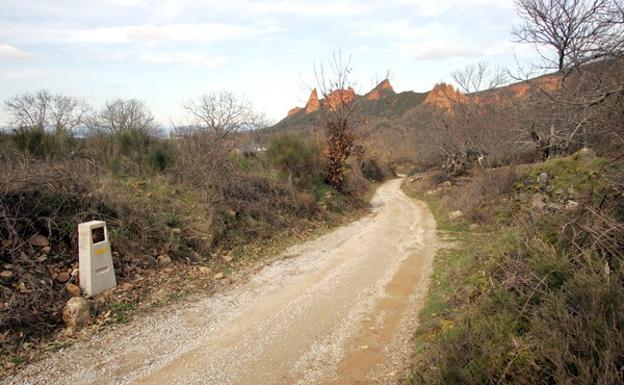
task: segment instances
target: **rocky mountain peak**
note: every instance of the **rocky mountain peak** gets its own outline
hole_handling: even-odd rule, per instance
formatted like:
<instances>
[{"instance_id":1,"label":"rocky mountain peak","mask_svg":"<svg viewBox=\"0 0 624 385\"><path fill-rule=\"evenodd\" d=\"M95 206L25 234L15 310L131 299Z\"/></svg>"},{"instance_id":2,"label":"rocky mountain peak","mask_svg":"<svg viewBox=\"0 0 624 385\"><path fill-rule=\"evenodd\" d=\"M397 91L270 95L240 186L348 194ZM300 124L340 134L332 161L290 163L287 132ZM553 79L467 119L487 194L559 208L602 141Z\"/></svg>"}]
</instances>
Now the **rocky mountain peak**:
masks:
<instances>
[{"instance_id":1,"label":"rocky mountain peak","mask_svg":"<svg viewBox=\"0 0 624 385\"><path fill-rule=\"evenodd\" d=\"M454 88L451 84L443 83L437 83L434 87L428 94L425 99L425 103L440 108L445 109L449 109L453 103L464 100L468 97Z\"/></svg>"},{"instance_id":2,"label":"rocky mountain peak","mask_svg":"<svg viewBox=\"0 0 624 385\"><path fill-rule=\"evenodd\" d=\"M313 89L310 95L307 103L305 107L305 113L309 113L317 111L320 107L320 102L318 96L317 90Z\"/></svg>"},{"instance_id":3,"label":"rocky mountain peak","mask_svg":"<svg viewBox=\"0 0 624 385\"><path fill-rule=\"evenodd\" d=\"M377 100L389 94L393 94L394 92L393 88L388 79L385 79L381 82L366 95L367 100Z\"/></svg>"}]
</instances>

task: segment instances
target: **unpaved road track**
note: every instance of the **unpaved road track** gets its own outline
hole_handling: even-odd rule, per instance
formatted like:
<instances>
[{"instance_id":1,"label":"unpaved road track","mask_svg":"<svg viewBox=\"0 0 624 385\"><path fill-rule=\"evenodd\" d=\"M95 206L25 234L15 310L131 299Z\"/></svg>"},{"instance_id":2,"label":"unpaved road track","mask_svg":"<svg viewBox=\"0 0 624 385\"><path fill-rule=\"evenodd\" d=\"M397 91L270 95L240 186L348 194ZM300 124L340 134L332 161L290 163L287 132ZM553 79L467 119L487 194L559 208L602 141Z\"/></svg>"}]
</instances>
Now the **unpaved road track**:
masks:
<instances>
[{"instance_id":1,"label":"unpaved road track","mask_svg":"<svg viewBox=\"0 0 624 385\"><path fill-rule=\"evenodd\" d=\"M7 384L255 384L393 384L410 354L410 337L427 283L436 246L434 218L424 204L410 199L400 191L400 180L395 179L380 186L372 202L374 209L372 214L321 237L289 249L282 259L264 268L247 282L215 296L150 315L54 354L50 358L27 367L16 376L7 380Z\"/></svg>"}]
</instances>

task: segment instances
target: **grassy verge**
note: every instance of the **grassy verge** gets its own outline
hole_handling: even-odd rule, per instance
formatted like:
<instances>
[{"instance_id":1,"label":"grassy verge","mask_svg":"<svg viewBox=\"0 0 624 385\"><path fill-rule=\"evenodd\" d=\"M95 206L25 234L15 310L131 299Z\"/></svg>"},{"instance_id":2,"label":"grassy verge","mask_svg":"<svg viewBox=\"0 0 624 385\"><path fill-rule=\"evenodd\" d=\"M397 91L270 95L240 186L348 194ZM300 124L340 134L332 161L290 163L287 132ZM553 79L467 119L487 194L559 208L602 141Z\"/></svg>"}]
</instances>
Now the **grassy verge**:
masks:
<instances>
[{"instance_id":1,"label":"grassy verge","mask_svg":"<svg viewBox=\"0 0 624 385\"><path fill-rule=\"evenodd\" d=\"M412 370L403 382L409 384L620 384L624 379L624 213L622 207L622 168L590 154L578 154L529 167L511 178L501 178L481 173L448 184L434 194L419 195L428 201L440 222L440 230L453 230L453 247L440 251L436 258L432 283L415 340L416 348ZM473 211L455 221L470 224L471 232L457 225L449 225L446 213L459 207ZM405 186L411 195L433 190L425 183L419 187ZM495 170L490 173L508 173L503 170ZM476 202L466 201L471 196Z\"/></svg>"}]
</instances>

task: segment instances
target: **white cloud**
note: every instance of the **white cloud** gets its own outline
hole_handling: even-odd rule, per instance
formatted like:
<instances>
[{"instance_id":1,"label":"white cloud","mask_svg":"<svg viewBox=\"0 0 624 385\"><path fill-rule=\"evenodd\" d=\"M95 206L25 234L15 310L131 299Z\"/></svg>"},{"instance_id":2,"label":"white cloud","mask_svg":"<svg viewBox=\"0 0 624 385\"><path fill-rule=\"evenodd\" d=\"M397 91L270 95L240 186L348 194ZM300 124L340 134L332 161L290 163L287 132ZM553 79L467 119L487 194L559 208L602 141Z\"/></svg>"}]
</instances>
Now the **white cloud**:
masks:
<instances>
[{"instance_id":1,"label":"white cloud","mask_svg":"<svg viewBox=\"0 0 624 385\"><path fill-rule=\"evenodd\" d=\"M395 4L413 6L420 15L427 17L436 17L441 15L446 12L453 10L471 8L469 9L482 8L489 8L493 7L504 8L509 8L513 7L513 0L420 0L416 1L410 0L392 0Z\"/></svg>"},{"instance_id":2,"label":"white cloud","mask_svg":"<svg viewBox=\"0 0 624 385\"><path fill-rule=\"evenodd\" d=\"M9 80L13 80L30 79L34 78L41 77L46 74L45 71L38 70L34 69L3 69L0 73L0 79Z\"/></svg>"},{"instance_id":3,"label":"white cloud","mask_svg":"<svg viewBox=\"0 0 624 385\"><path fill-rule=\"evenodd\" d=\"M429 60L433 61L460 58L486 57L500 54L506 52L511 52L514 48L506 41L497 41L479 44L472 44L454 40L436 40L432 41L427 41L419 44L403 45L402 48L405 53L414 60Z\"/></svg>"},{"instance_id":4,"label":"white cloud","mask_svg":"<svg viewBox=\"0 0 624 385\"><path fill-rule=\"evenodd\" d=\"M32 58L33 55L27 52L20 50L17 48L7 44L0 44L0 60L26 60Z\"/></svg>"},{"instance_id":5,"label":"white cloud","mask_svg":"<svg viewBox=\"0 0 624 385\"><path fill-rule=\"evenodd\" d=\"M120 43L143 42L175 41L182 42L212 42L220 40L263 33L273 31L270 27L265 30L260 30L240 25L220 23L188 23L184 24L150 25L131 25L115 27L81 28L53 28L25 25L0 25L0 30L7 32L13 38L27 41L57 43L75 42L90 43Z\"/></svg>"},{"instance_id":6,"label":"white cloud","mask_svg":"<svg viewBox=\"0 0 624 385\"><path fill-rule=\"evenodd\" d=\"M184 64L199 67L205 67L212 68L221 67L226 64L226 59L220 56L210 56L196 52L171 52L165 53L159 52L161 53L146 53L139 55L139 60L148 64Z\"/></svg>"}]
</instances>

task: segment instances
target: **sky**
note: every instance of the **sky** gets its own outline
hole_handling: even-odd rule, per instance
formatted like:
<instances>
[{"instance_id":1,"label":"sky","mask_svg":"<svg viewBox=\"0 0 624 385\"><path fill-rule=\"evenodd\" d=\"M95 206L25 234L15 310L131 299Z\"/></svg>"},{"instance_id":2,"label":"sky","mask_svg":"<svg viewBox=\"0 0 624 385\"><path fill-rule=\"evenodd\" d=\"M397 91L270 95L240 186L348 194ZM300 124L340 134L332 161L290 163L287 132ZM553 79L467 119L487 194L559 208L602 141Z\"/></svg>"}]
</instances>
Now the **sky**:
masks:
<instances>
[{"instance_id":1,"label":"sky","mask_svg":"<svg viewBox=\"0 0 624 385\"><path fill-rule=\"evenodd\" d=\"M304 106L314 82L314 65L328 60L337 51L351 57L352 77L357 93L367 93L389 70L391 82L396 91L427 91L440 81L450 81L450 73L469 64L484 61L512 68L517 66L517 59L531 54L526 48L511 41L511 28L519 22L511 0L275 0L79 0L0 0L0 101L15 95L44 88L53 92L82 98L95 107L115 98L138 98L148 105L159 123L165 126L184 120L182 103L212 91L227 90L247 98L272 121L278 121L294 106ZM0 125L7 122L7 113L0 110Z\"/></svg>"}]
</instances>

